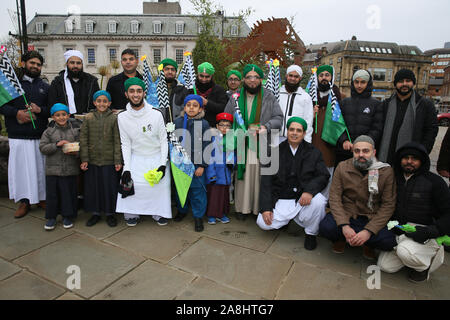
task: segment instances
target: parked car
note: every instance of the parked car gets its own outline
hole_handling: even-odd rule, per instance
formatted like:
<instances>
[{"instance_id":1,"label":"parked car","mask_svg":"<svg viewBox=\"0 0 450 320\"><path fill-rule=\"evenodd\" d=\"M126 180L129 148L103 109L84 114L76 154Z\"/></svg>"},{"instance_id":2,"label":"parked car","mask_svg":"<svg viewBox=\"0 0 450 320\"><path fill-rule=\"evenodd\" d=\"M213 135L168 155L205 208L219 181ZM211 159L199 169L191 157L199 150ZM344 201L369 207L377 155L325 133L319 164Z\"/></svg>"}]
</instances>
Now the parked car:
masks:
<instances>
[{"instance_id":1,"label":"parked car","mask_svg":"<svg viewBox=\"0 0 450 320\"><path fill-rule=\"evenodd\" d=\"M448 127L450 124L450 113L440 113L437 118L439 126L441 126Z\"/></svg>"}]
</instances>

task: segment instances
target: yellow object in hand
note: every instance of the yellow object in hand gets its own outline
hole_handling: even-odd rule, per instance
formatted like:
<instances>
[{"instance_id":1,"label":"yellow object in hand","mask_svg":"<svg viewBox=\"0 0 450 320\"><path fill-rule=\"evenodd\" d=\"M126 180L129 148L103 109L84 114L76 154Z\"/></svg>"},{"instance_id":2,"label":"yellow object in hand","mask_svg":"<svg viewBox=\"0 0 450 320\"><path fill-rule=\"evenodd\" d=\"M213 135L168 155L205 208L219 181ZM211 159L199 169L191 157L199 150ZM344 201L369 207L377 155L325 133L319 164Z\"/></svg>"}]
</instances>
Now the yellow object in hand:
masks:
<instances>
[{"instance_id":1,"label":"yellow object in hand","mask_svg":"<svg viewBox=\"0 0 450 320\"><path fill-rule=\"evenodd\" d=\"M144 175L145 180L153 187L156 184L158 184L162 177L163 173L159 171L158 172L156 168L152 170L150 170L146 173Z\"/></svg>"}]
</instances>

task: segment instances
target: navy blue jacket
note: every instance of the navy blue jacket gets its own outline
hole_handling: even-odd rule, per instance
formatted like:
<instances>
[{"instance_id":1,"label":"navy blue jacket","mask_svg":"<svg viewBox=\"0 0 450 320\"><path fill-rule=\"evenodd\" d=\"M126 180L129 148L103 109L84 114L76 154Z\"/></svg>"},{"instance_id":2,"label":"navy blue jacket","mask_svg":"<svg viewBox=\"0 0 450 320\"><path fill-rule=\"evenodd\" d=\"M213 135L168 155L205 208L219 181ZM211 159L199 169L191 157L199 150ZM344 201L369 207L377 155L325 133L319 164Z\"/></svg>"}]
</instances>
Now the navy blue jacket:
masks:
<instances>
[{"instance_id":1,"label":"navy blue jacket","mask_svg":"<svg viewBox=\"0 0 450 320\"><path fill-rule=\"evenodd\" d=\"M20 82L25 94L27 100L29 104L34 103L41 108L41 113L36 114L36 120L34 120L36 127L34 130L32 123L19 124L16 117L18 111L21 110L26 109L24 98L21 96L0 107L0 113L5 116L5 122L9 138L14 139L39 139L47 127L48 121L50 114L50 108L48 105L48 99L49 85L40 78L35 78L32 84L31 82L22 80Z\"/></svg>"}]
</instances>

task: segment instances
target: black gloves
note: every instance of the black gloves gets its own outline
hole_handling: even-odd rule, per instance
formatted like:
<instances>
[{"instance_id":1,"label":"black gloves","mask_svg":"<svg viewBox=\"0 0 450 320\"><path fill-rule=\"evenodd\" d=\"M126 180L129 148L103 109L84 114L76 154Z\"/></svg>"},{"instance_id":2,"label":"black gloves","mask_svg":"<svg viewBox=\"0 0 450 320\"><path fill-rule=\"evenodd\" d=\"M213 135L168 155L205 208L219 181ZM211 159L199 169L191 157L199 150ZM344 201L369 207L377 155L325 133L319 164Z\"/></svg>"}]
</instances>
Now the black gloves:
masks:
<instances>
[{"instance_id":1,"label":"black gloves","mask_svg":"<svg viewBox=\"0 0 450 320\"><path fill-rule=\"evenodd\" d=\"M163 179L165 175L166 166L160 166L157 170L158 172L162 172L163 175L162 175L161 179Z\"/></svg>"},{"instance_id":2,"label":"black gloves","mask_svg":"<svg viewBox=\"0 0 450 320\"><path fill-rule=\"evenodd\" d=\"M133 195L135 194L133 180L131 179L131 175L130 171L124 171L122 175L121 182L119 189L119 193L122 194L122 198L126 198L128 196Z\"/></svg>"},{"instance_id":3,"label":"black gloves","mask_svg":"<svg viewBox=\"0 0 450 320\"><path fill-rule=\"evenodd\" d=\"M424 227L420 226L416 226L416 231L411 233L406 233L406 236L413 239L415 241L419 243L424 244L427 240L432 239L438 238L440 236L439 231L436 226L432 225L430 226Z\"/></svg>"}]
</instances>

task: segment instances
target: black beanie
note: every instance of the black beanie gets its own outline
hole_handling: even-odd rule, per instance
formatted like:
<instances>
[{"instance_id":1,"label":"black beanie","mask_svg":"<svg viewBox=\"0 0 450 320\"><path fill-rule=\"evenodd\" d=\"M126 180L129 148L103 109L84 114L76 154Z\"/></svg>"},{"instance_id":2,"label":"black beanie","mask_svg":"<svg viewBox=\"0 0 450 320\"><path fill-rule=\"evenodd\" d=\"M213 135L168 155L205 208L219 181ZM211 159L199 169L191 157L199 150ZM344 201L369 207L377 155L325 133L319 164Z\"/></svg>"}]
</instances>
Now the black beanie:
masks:
<instances>
[{"instance_id":1,"label":"black beanie","mask_svg":"<svg viewBox=\"0 0 450 320\"><path fill-rule=\"evenodd\" d=\"M400 80L408 79L412 80L415 85L416 83L416 79L415 75L411 70L407 69L401 69L395 74L394 81L394 86L395 86L397 82L402 81Z\"/></svg>"}]
</instances>

